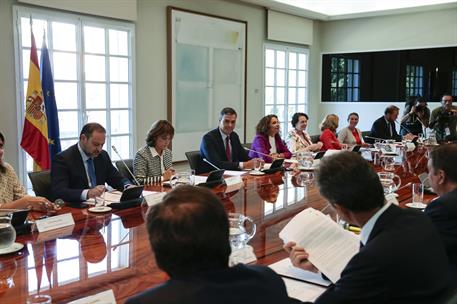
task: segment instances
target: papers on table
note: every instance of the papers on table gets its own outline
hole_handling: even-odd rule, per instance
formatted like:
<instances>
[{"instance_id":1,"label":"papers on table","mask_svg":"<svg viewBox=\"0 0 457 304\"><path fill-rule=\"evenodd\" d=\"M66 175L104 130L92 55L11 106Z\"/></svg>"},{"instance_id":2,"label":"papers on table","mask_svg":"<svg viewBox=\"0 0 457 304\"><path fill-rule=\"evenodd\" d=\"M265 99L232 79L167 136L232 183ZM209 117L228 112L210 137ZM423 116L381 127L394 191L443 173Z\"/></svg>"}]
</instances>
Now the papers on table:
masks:
<instances>
[{"instance_id":1,"label":"papers on table","mask_svg":"<svg viewBox=\"0 0 457 304\"><path fill-rule=\"evenodd\" d=\"M122 197L122 192L118 191L115 191L111 192L105 192L103 196L104 200L110 203L119 203L120 201L121 195Z\"/></svg>"},{"instance_id":2,"label":"papers on table","mask_svg":"<svg viewBox=\"0 0 457 304\"><path fill-rule=\"evenodd\" d=\"M303 302L312 302L324 292L326 288L319 286L302 282L295 280L282 277L285 284L287 292L289 297L297 299Z\"/></svg>"},{"instance_id":3,"label":"papers on table","mask_svg":"<svg viewBox=\"0 0 457 304\"><path fill-rule=\"evenodd\" d=\"M320 273L316 273L309 271L304 270L293 266L289 258L284 259L268 266L280 275L283 276L311 283L320 285L324 287L328 287L331 283L330 281L324 279Z\"/></svg>"},{"instance_id":4,"label":"papers on table","mask_svg":"<svg viewBox=\"0 0 457 304\"><path fill-rule=\"evenodd\" d=\"M105 291L94 295L79 299L68 303L69 304L116 304L116 302L113 291L112 289Z\"/></svg>"},{"instance_id":5,"label":"papers on table","mask_svg":"<svg viewBox=\"0 0 457 304\"><path fill-rule=\"evenodd\" d=\"M284 228L279 234L280 238L286 243L290 241L296 242L298 246L303 247L309 254L309 261L314 265L334 283L340 278L342 271L349 261L359 250L359 237L352 233L343 229L329 217L318 211L312 208L307 208L295 216Z\"/></svg>"},{"instance_id":6,"label":"papers on table","mask_svg":"<svg viewBox=\"0 0 457 304\"><path fill-rule=\"evenodd\" d=\"M162 202L163 198L167 193L168 192L159 192L147 191L151 193L144 195L144 191L143 194L144 198L149 206L153 206L158 204Z\"/></svg>"},{"instance_id":7,"label":"papers on table","mask_svg":"<svg viewBox=\"0 0 457 304\"><path fill-rule=\"evenodd\" d=\"M195 185L197 185L201 183L205 183L207 179L207 176L201 176L197 175L193 178L195 178L194 181Z\"/></svg>"},{"instance_id":8,"label":"papers on table","mask_svg":"<svg viewBox=\"0 0 457 304\"><path fill-rule=\"evenodd\" d=\"M246 174L246 172L244 171L239 171L229 170L225 170L224 175L231 176L240 176Z\"/></svg>"}]
</instances>

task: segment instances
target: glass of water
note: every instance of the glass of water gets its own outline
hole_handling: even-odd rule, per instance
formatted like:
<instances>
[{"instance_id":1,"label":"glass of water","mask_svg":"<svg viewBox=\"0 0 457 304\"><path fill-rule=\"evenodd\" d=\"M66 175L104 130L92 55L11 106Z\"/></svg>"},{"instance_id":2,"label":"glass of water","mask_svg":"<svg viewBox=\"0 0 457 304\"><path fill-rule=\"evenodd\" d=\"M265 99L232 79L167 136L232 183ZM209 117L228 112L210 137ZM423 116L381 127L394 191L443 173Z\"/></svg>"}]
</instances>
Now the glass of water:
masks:
<instances>
[{"instance_id":1,"label":"glass of water","mask_svg":"<svg viewBox=\"0 0 457 304\"><path fill-rule=\"evenodd\" d=\"M425 204L423 203L424 189L424 185L421 183L413 183L412 186L412 203L415 207L420 208L425 208Z\"/></svg>"},{"instance_id":2,"label":"glass of water","mask_svg":"<svg viewBox=\"0 0 457 304\"><path fill-rule=\"evenodd\" d=\"M15 242L16 236L16 232L14 228L11 223L12 215L12 213L1 213L1 210L0 213L0 249L4 249L9 247Z\"/></svg>"},{"instance_id":3,"label":"glass of water","mask_svg":"<svg viewBox=\"0 0 457 304\"><path fill-rule=\"evenodd\" d=\"M256 158L254 160L254 171L258 172L260 171L262 167L262 163L264 163L260 160L262 159Z\"/></svg>"},{"instance_id":4,"label":"glass of water","mask_svg":"<svg viewBox=\"0 0 457 304\"><path fill-rule=\"evenodd\" d=\"M192 185L191 179L192 181L192 176L190 172L179 172L175 174L176 175L172 178L171 183L172 187L174 188L180 185ZM195 178L194 176L193 179Z\"/></svg>"}]
</instances>

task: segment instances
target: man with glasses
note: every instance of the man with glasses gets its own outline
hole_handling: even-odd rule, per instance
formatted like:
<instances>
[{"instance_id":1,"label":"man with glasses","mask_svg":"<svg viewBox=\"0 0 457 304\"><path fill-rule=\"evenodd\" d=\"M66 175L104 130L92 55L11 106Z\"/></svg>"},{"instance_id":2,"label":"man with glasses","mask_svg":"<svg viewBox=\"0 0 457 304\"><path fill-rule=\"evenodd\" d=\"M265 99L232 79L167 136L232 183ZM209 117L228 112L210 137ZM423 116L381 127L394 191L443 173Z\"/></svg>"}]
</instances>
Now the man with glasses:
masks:
<instances>
[{"instance_id":1,"label":"man with glasses","mask_svg":"<svg viewBox=\"0 0 457 304\"><path fill-rule=\"evenodd\" d=\"M429 127L435 131L437 140L440 142L447 141L457 141L457 107L452 105L453 99L452 94L445 93L442 97L441 102L442 106L432 111Z\"/></svg>"}]
</instances>

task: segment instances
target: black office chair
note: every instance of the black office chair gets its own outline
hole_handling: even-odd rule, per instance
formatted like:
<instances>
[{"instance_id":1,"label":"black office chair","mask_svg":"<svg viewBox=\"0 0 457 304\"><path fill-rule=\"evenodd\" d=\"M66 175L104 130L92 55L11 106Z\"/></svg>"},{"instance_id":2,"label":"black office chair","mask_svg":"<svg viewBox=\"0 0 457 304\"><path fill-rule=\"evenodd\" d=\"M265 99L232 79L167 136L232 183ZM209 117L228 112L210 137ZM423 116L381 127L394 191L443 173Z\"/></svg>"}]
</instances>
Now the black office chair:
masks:
<instances>
[{"instance_id":1,"label":"black office chair","mask_svg":"<svg viewBox=\"0 0 457 304\"><path fill-rule=\"evenodd\" d=\"M370 136L371 132L372 131L362 131L361 134L362 132L362 136L365 142L370 143L373 141L371 139L367 139L364 137L369 136Z\"/></svg>"},{"instance_id":2,"label":"black office chair","mask_svg":"<svg viewBox=\"0 0 457 304\"><path fill-rule=\"evenodd\" d=\"M126 178L133 183L135 182L133 178L121 160L119 160L115 162L115 164L116 166L121 175ZM128 159L124 160L125 163L131 172L133 173L133 159Z\"/></svg>"},{"instance_id":3,"label":"black office chair","mask_svg":"<svg viewBox=\"0 0 457 304\"><path fill-rule=\"evenodd\" d=\"M197 174L199 174L204 173L209 171L210 170L206 171L204 169L202 155L201 157L200 151L187 151L189 152L185 152L186 157L189 163L190 168L196 171L194 172Z\"/></svg>"},{"instance_id":4,"label":"black office chair","mask_svg":"<svg viewBox=\"0 0 457 304\"><path fill-rule=\"evenodd\" d=\"M310 136L311 140L312 143L316 143L319 142L320 136L321 135L312 135Z\"/></svg>"},{"instance_id":5,"label":"black office chair","mask_svg":"<svg viewBox=\"0 0 457 304\"><path fill-rule=\"evenodd\" d=\"M47 171L29 172L28 171L28 175L31 181L33 190L34 191L36 196L39 196L47 198L48 200L52 200L51 193L51 181L50 170L45 170Z\"/></svg>"}]
</instances>

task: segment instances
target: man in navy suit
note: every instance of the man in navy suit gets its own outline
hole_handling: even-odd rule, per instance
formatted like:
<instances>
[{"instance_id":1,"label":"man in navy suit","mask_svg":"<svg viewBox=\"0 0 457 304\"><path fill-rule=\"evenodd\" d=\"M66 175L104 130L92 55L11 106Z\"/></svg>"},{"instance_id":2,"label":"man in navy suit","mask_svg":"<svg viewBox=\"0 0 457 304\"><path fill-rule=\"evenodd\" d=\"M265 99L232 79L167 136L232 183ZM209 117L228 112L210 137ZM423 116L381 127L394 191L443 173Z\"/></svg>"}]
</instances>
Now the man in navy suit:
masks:
<instances>
[{"instance_id":1,"label":"man in navy suit","mask_svg":"<svg viewBox=\"0 0 457 304\"><path fill-rule=\"evenodd\" d=\"M391 105L385 109L384 115L376 120L373 124L371 129L370 136L373 137L383 139L393 139L396 141L402 141L402 136L397 133L395 125L395 122L398 117L399 113L399 108L393 105ZM403 137L406 139L412 139L414 136L407 130L408 134ZM375 140L371 139L369 141L373 142Z\"/></svg>"},{"instance_id":2,"label":"man in navy suit","mask_svg":"<svg viewBox=\"0 0 457 304\"><path fill-rule=\"evenodd\" d=\"M59 198L69 202L79 202L99 196L105 191L105 183L118 190L122 190L129 185L129 181L121 175L113 165L107 152L102 149L105 142L106 135L106 131L104 127L97 123L88 123L81 130L79 142L58 154L53 161L51 168L52 193L55 199Z\"/></svg>"},{"instance_id":3,"label":"man in navy suit","mask_svg":"<svg viewBox=\"0 0 457 304\"><path fill-rule=\"evenodd\" d=\"M383 190L379 178L368 162L356 153L344 152L321 160L317 181L321 195L327 199L344 221L362 227L360 235L361 247L360 251L354 255L343 270L340 279L326 290L315 302L316 304L361 303L379 304L383 303L396 304L413 303L417 304L442 303L441 298L452 292L449 262L442 243L430 220L423 213L412 210L403 209L385 202ZM312 271L314 266L307 260L309 253L292 242L285 245L294 266Z\"/></svg>"},{"instance_id":4,"label":"man in navy suit","mask_svg":"<svg viewBox=\"0 0 457 304\"><path fill-rule=\"evenodd\" d=\"M233 108L226 107L220 111L219 127L205 134L202 139L200 147L201 156L206 159L220 169L232 170L251 169L254 167L254 160L250 159L247 152L241 144L238 134L234 130L236 125L237 113ZM205 165L205 171L211 171L215 169L206 164Z\"/></svg>"},{"instance_id":5,"label":"man in navy suit","mask_svg":"<svg viewBox=\"0 0 457 304\"><path fill-rule=\"evenodd\" d=\"M429 178L430 184L434 191L440 196L433 201L426 207L425 212L430 218L437 229L444 243L450 261L452 274L457 283L457 156L457 144L443 145L431 151L428 163Z\"/></svg>"},{"instance_id":6,"label":"man in navy suit","mask_svg":"<svg viewBox=\"0 0 457 304\"><path fill-rule=\"evenodd\" d=\"M157 265L169 275L169 280L127 300L125 304L153 304L157 303L164 304L217 304L246 303L279 304L290 303L284 283L280 277L272 270L264 266L239 264L230 268L228 264L231 250L229 239L229 224L227 214L223 206L215 194L205 188L183 185L170 192L163 198L163 202L152 209L148 212L146 225L149 236L149 240Z\"/></svg>"}]
</instances>

